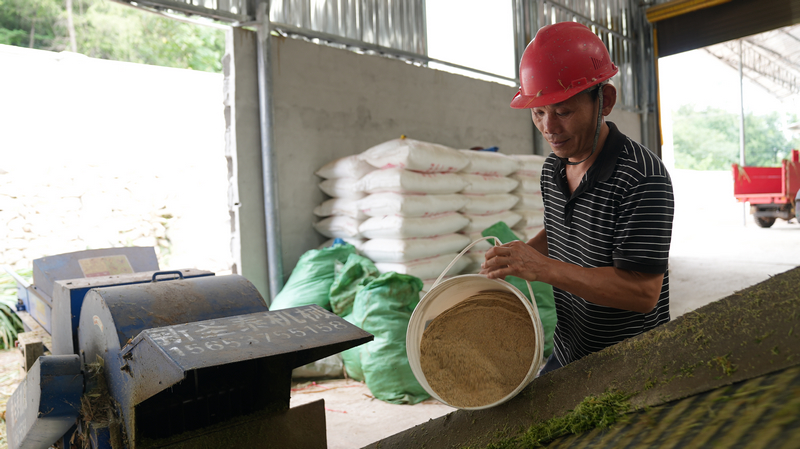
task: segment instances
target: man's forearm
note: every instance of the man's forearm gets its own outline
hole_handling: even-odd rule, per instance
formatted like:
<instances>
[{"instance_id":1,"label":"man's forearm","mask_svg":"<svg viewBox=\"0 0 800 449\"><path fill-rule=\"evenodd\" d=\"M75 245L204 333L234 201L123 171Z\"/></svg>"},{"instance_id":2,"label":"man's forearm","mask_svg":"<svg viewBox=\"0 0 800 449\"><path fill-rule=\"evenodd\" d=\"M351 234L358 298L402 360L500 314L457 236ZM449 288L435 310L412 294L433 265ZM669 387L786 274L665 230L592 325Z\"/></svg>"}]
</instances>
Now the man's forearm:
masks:
<instances>
[{"instance_id":1,"label":"man's forearm","mask_svg":"<svg viewBox=\"0 0 800 449\"><path fill-rule=\"evenodd\" d=\"M551 259L548 268L540 280L596 304L643 313L651 312L656 305L660 294L664 275L637 272L611 267L587 268Z\"/></svg>"},{"instance_id":2,"label":"man's forearm","mask_svg":"<svg viewBox=\"0 0 800 449\"><path fill-rule=\"evenodd\" d=\"M544 230L526 243L517 241L488 249L481 273L493 278L503 279L509 275L518 277L531 281L541 281L597 304L642 313L650 312L657 304L663 281L663 274L651 274L620 269L613 267L587 268L549 258L545 231Z\"/></svg>"},{"instance_id":3,"label":"man's forearm","mask_svg":"<svg viewBox=\"0 0 800 449\"><path fill-rule=\"evenodd\" d=\"M542 254L546 256L548 255L547 239L545 230L543 228L539 233L527 242L528 245L535 249Z\"/></svg>"}]
</instances>

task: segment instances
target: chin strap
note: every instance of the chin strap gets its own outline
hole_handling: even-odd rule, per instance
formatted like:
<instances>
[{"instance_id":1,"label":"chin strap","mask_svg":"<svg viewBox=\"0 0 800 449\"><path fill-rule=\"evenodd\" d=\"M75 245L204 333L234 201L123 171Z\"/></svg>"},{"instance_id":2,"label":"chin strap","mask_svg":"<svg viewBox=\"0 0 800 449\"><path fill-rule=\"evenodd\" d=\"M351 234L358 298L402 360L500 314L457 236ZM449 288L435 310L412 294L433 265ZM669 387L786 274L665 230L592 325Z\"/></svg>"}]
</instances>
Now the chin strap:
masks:
<instances>
[{"instance_id":1,"label":"chin strap","mask_svg":"<svg viewBox=\"0 0 800 449\"><path fill-rule=\"evenodd\" d=\"M602 90L604 85L602 83L598 89L599 105L597 119L596 130L593 143L592 150L588 157L578 162L570 162L568 158L559 158L564 164L569 165L578 165L582 163L591 158L593 154L596 150L598 140L601 129L602 120L603 100L603 94Z\"/></svg>"}]
</instances>

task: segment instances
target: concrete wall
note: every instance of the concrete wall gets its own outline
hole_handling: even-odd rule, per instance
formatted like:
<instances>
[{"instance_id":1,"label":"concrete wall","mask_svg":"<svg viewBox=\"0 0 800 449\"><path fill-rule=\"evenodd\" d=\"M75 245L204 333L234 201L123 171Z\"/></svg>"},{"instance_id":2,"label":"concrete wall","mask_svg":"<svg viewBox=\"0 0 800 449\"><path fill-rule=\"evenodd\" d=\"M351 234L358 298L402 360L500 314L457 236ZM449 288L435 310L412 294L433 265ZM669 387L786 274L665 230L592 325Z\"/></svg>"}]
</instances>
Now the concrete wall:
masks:
<instances>
[{"instance_id":1,"label":"concrete wall","mask_svg":"<svg viewBox=\"0 0 800 449\"><path fill-rule=\"evenodd\" d=\"M412 65L384 57L360 55L352 52L292 39L274 39L274 105L279 191L279 208L286 277L290 274L301 254L326 240L314 230L312 209L326 198L316 185L321 180L312 173L333 159L361 152L376 144L404 135L420 140L434 142L457 148L498 146L503 153L532 153L533 137L529 114L508 108L508 104L517 89L506 86Z\"/></svg>"},{"instance_id":2,"label":"concrete wall","mask_svg":"<svg viewBox=\"0 0 800 449\"><path fill-rule=\"evenodd\" d=\"M606 120L615 123L621 132L625 134L632 139L637 142L643 143L641 137L642 133L641 126L641 118L640 114L623 110L619 108L615 108L610 115L606 117Z\"/></svg>"}]
</instances>

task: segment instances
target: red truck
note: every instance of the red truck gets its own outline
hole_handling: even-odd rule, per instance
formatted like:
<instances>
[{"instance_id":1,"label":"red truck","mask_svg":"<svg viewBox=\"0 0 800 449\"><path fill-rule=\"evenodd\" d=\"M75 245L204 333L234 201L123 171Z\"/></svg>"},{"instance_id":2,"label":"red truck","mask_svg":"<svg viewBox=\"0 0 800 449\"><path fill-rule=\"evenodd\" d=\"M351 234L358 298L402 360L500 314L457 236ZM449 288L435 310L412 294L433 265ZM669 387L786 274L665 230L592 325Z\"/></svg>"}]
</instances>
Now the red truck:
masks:
<instances>
[{"instance_id":1,"label":"red truck","mask_svg":"<svg viewBox=\"0 0 800 449\"><path fill-rule=\"evenodd\" d=\"M783 160L780 167L759 167L741 166L737 164L732 165L734 184L734 196L740 202L749 202L751 212L757 225L763 228L770 228L778 217L787 221L797 217L800 223L800 211L797 210L796 205L800 197L800 152L795 149L791 151L790 159Z\"/></svg>"}]
</instances>

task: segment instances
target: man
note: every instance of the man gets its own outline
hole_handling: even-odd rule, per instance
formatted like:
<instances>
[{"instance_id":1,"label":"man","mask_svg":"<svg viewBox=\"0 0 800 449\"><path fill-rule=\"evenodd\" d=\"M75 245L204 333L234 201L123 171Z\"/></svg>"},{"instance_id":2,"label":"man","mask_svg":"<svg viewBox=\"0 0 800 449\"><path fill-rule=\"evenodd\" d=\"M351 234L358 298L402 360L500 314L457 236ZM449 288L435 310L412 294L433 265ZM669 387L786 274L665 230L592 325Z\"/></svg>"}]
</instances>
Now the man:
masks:
<instances>
[{"instance_id":1,"label":"man","mask_svg":"<svg viewBox=\"0 0 800 449\"><path fill-rule=\"evenodd\" d=\"M622 134L613 123L604 120L616 103L616 88L607 81L618 72L601 40L583 25L567 22L542 27L525 51L520 66L520 90L511 102L511 108L530 109L534 124L551 146L552 152L544 163L541 186L545 209L545 228L526 244L518 241L488 250L481 272L491 278L503 278L512 275L531 281L541 281L553 285L558 321L554 336L554 351L541 373L547 372L669 321L669 302L667 266L673 215L673 195L670 177L661 161L647 149Z\"/></svg>"}]
</instances>

